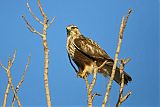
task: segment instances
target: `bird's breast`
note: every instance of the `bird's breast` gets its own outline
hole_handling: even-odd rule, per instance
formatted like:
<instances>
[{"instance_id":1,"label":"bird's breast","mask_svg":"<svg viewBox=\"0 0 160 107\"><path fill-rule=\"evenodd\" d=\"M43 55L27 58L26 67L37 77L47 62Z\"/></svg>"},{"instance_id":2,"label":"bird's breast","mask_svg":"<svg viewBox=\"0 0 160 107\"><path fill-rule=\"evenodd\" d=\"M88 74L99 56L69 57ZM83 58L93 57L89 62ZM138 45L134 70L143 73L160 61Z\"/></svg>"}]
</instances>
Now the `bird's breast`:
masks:
<instances>
[{"instance_id":1,"label":"bird's breast","mask_svg":"<svg viewBox=\"0 0 160 107\"><path fill-rule=\"evenodd\" d=\"M74 45L74 40L75 38L71 36L70 35L67 39L67 41L66 48L69 54L73 59L74 55L76 49Z\"/></svg>"}]
</instances>

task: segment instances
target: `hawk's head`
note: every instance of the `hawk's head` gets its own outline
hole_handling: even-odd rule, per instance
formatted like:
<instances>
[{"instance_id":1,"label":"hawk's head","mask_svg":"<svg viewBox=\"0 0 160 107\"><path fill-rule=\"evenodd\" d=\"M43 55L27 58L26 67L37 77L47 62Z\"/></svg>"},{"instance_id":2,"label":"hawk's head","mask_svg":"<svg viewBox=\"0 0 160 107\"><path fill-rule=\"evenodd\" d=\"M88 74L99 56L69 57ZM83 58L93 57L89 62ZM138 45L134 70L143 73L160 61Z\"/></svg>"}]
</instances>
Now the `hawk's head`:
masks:
<instances>
[{"instance_id":1,"label":"hawk's head","mask_svg":"<svg viewBox=\"0 0 160 107\"><path fill-rule=\"evenodd\" d=\"M67 32L67 36L77 36L81 34L77 26L73 25L68 25L66 28Z\"/></svg>"}]
</instances>

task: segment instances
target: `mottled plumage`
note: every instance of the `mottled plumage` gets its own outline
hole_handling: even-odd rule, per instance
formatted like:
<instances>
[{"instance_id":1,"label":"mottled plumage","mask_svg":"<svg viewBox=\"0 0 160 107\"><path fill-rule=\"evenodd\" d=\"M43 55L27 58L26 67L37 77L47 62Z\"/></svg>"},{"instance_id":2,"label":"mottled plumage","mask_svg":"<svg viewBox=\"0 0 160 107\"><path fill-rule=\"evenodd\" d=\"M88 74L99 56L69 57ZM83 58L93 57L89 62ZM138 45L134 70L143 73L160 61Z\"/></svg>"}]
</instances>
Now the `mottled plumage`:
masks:
<instances>
[{"instance_id":1,"label":"mottled plumage","mask_svg":"<svg viewBox=\"0 0 160 107\"><path fill-rule=\"evenodd\" d=\"M79 70L78 73L79 76L83 77L87 75L92 73L93 69L93 63L97 62L96 63L96 65L99 66L105 61L107 60L107 64L105 64L103 68L97 72L104 74L102 75L106 76L110 76L111 74L112 69L114 61L109 56L96 42L82 35L79 30L77 26L73 25L68 25L66 29L67 29L67 46L66 44L67 51L69 55L77 66ZM118 67L117 66L114 80L119 84L120 84L120 71ZM125 77L125 84L132 80L130 76L125 72L124 71Z\"/></svg>"}]
</instances>

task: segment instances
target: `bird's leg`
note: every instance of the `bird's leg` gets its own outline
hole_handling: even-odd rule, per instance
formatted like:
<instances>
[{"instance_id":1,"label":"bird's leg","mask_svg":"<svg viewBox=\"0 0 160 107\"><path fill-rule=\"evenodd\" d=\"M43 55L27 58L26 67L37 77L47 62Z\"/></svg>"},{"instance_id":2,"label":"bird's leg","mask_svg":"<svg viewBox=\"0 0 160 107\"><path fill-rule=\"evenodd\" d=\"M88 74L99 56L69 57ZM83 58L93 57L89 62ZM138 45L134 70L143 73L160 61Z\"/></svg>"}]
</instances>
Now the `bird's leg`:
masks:
<instances>
[{"instance_id":1,"label":"bird's leg","mask_svg":"<svg viewBox=\"0 0 160 107\"><path fill-rule=\"evenodd\" d=\"M87 74L88 75L86 70L83 71L81 71L77 73L77 77L84 78L82 79L87 78Z\"/></svg>"}]
</instances>

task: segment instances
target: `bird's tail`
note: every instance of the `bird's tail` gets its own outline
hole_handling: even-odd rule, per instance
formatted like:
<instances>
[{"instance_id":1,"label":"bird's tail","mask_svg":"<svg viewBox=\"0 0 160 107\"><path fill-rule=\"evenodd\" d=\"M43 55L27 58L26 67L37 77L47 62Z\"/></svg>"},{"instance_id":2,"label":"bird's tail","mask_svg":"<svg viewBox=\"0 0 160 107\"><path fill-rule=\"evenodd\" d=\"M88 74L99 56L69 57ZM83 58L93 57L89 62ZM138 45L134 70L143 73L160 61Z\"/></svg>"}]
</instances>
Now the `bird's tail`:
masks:
<instances>
[{"instance_id":1,"label":"bird's tail","mask_svg":"<svg viewBox=\"0 0 160 107\"><path fill-rule=\"evenodd\" d=\"M109 65L105 64L107 65L103 65L105 66L103 67L101 72L102 72L105 77L109 75L110 77L111 75L113 66ZM120 86L121 82L120 69L117 67L115 73L114 79ZM124 73L124 84L127 84L129 82L127 81L132 81L132 79L130 75L128 75L125 71Z\"/></svg>"}]
</instances>

